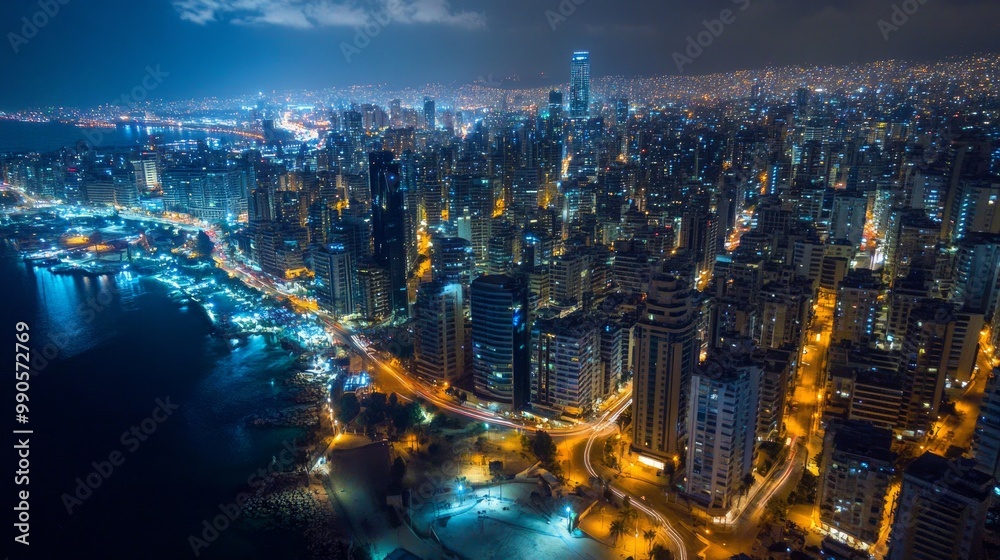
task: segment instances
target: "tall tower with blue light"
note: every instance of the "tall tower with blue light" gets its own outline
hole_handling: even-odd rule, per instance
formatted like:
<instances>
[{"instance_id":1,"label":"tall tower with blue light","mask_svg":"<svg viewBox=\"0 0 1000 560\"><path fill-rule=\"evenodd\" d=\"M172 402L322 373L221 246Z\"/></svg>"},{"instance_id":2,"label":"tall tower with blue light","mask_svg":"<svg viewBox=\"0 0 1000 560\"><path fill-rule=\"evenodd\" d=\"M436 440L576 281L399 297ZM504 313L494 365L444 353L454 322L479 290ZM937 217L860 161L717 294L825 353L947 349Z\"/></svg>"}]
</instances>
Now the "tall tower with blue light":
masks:
<instances>
[{"instance_id":1,"label":"tall tower with blue light","mask_svg":"<svg viewBox=\"0 0 1000 560\"><path fill-rule=\"evenodd\" d=\"M580 51L573 53L571 68L570 99L570 119L587 119L590 115L590 102L591 68L589 52Z\"/></svg>"}]
</instances>

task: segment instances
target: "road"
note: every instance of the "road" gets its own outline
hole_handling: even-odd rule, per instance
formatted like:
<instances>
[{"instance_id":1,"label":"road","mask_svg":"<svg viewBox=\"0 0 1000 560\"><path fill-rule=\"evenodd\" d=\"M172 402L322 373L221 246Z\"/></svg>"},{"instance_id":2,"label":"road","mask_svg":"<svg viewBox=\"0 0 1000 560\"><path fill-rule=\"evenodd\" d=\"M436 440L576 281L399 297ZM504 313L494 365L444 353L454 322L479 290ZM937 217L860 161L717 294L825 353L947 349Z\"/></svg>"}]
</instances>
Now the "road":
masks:
<instances>
[{"instance_id":1,"label":"road","mask_svg":"<svg viewBox=\"0 0 1000 560\"><path fill-rule=\"evenodd\" d=\"M658 537L665 539L678 560L689 560L689 550L694 550L695 535L680 527L679 523L669 521L661 512L667 508L653 504L656 500L649 500L654 495L635 494L621 489L620 481L611 482L611 490L618 500L630 495L631 505L646 515L659 526ZM597 438L605 438L617 431L616 418L632 403L630 398L616 404L604 413L598 421L588 428L589 434L584 442L570 442L571 455L577 455L576 459L581 459L578 454L582 451L582 463L590 477L601 476L592 461L592 456ZM605 472L604 480L612 480ZM656 497L662 497L662 493L657 492Z\"/></svg>"},{"instance_id":2,"label":"road","mask_svg":"<svg viewBox=\"0 0 1000 560\"><path fill-rule=\"evenodd\" d=\"M951 396L959 416L939 416L940 420L933 425L933 435L925 442L922 448L944 456L951 446L966 449L971 449L974 432L986 385L985 381L995 366L994 349L990 344L988 335L981 335L980 346L976 364L977 371L968 386L957 396Z\"/></svg>"},{"instance_id":3,"label":"road","mask_svg":"<svg viewBox=\"0 0 1000 560\"><path fill-rule=\"evenodd\" d=\"M796 404L790 408L785 420L788 435L795 437L806 446L809 460L815 459L822 450L822 432L821 428L822 410L825 394L826 365L833 325L834 305L833 299L820 299L814 307L812 324L806 334L799 360L798 380L791 400Z\"/></svg>"},{"instance_id":4,"label":"road","mask_svg":"<svg viewBox=\"0 0 1000 560\"><path fill-rule=\"evenodd\" d=\"M632 504L660 526L660 537L666 541L680 560L688 560L691 551L697 550L699 540L710 544L698 554L709 559L726 558L741 551L750 551L757 536L760 520L770 499L789 490L788 485L796 483L802 472L804 447L794 436L786 461L774 468L770 477L752 492L747 506L729 535L709 541L682 524L677 509L684 507L668 502L662 488L637 479L618 478L610 487L618 499L630 495ZM535 430L539 427L510 420L492 412L458 404L438 387L425 384L411 377L395 362L381 358L358 337L324 311L309 310L323 321L332 337L372 364L372 373L382 385L392 388L402 396L422 399L449 413L484 422L516 429ZM608 402L602 414L593 421L566 428L547 428L548 433L562 442L561 447L569 450L571 463L582 463L586 472L593 477L600 476L592 460L596 442L613 434L617 429L615 421L631 402L630 392L624 392ZM823 366L821 359L804 367L796 395L800 402L797 418L802 427L803 439L808 440L818 425L821 396L818 386ZM223 251L217 251L215 259L218 266L253 287L277 298L286 299L293 296L280 290L263 277L228 261ZM820 305L809 336L819 335L816 346L818 357L824 356L829 342L829 327L832 322L832 306ZM605 470L602 477L609 481L615 477ZM725 539L720 545L716 540Z\"/></svg>"},{"instance_id":5,"label":"road","mask_svg":"<svg viewBox=\"0 0 1000 560\"><path fill-rule=\"evenodd\" d=\"M539 426L511 420L493 412L460 404L444 393L442 388L424 383L408 375L403 368L392 361L380 358L378 354L332 316L322 310L310 309L309 313L316 315L326 326L332 338L344 345L355 354L364 358L372 365L372 373L380 384L403 397L420 398L449 413L490 424L531 431L539 430ZM220 248L213 257L218 267L241 280L247 285L278 299L293 299L293 295L282 291L264 277L229 261ZM544 427L546 431L555 439L580 436L590 432L594 424L601 422L609 416L607 412L594 421L564 428ZM625 391L609 400L605 405L605 411L622 409L621 404L630 398L629 392Z\"/></svg>"}]
</instances>

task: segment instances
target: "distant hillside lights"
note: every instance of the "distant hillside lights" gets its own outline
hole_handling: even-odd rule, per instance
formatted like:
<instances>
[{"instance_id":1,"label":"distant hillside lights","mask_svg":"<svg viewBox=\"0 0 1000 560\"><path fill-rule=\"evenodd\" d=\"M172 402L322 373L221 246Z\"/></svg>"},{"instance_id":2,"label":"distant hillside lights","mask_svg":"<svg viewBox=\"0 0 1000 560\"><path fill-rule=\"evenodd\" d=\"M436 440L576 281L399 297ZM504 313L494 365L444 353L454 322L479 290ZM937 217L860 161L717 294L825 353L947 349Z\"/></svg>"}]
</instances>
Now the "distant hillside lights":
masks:
<instances>
[{"instance_id":1,"label":"distant hillside lights","mask_svg":"<svg viewBox=\"0 0 1000 560\"><path fill-rule=\"evenodd\" d=\"M170 73L161 70L159 63L155 67L147 65L145 74L140 83L111 102L127 111L134 111L139 104L147 99L149 93L158 87ZM85 128L81 130L92 146L97 146L104 140L104 134L102 130Z\"/></svg>"},{"instance_id":2,"label":"distant hillside lights","mask_svg":"<svg viewBox=\"0 0 1000 560\"><path fill-rule=\"evenodd\" d=\"M13 31L9 32L7 37L15 54L18 54L22 45L26 45L30 40L36 37L40 29L44 28L60 11L60 6L68 4L71 0L38 0L37 4L41 8L29 17L21 17L22 26L19 34Z\"/></svg>"}]
</instances>

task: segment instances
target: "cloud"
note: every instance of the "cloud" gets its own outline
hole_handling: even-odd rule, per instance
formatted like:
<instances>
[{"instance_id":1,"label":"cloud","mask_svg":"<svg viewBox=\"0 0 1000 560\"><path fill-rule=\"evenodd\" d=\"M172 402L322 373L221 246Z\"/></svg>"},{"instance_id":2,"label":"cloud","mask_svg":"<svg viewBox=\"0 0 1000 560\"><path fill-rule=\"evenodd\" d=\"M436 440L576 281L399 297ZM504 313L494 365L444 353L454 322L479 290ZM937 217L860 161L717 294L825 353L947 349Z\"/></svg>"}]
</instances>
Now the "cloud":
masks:
<instances>
[{"instance_id":1,"label":"cloud","mask_svg":"<svg viewBox=\"0 0 1000 560\"><path fill-rule=\"evenodd\" d=\"M478 29L486 26L486 17L483 13L468 11L455 11L448 0L173 0L173 4L181 19L199 25L226 22L238 25L270 25L302 29L321 27L354 27L370 22L374 14L387 15L395 22L407 24L437 24L469 29Z\"/></svg>"}]
</instances>

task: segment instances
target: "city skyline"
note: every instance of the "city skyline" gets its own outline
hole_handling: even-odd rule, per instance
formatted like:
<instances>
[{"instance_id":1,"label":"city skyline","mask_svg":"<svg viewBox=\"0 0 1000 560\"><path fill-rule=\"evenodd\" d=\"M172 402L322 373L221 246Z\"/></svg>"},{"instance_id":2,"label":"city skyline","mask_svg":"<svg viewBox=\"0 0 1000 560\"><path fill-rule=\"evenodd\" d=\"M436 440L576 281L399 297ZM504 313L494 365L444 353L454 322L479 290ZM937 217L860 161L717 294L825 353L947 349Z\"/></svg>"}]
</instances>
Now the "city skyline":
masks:
<instances>
[{"instance_id":1,"label":"city skyline","mask_svg":"<svg viewBox=\"0 0 1000 560\"><path fill-rule=\"evenodd\" d=\"M14 433L18 434L13 558L89 556L269 560L432 560L449 557L663 560L903 560L986 560L1000 556L1000 52L970 55L959 45L940 47L963 18L1000 12L979 0L906 0L886 6L848 0L824 7L792 5L786 0L714 0L698 8L576 0L533 5L548 36L532 35L520 2L441 0L162 0L105 12L104 31L120 31L130 50L62 50L0 92L0 105L28 90L37 106L0 113L0 261L5 321L17 330ZM39 0L9 44L18 57L60 42L58 24L73 21L73 0ZM538 76L458 78L486 56L537 69ZM76 92L40 85L79 52L93 59ZM114 97L123 57L152 58L169 50L160 34L180 31L169 59L151 61ZM92 96L98 104L45 106L45 98ZM812 65L771 65L776 52ZM878 57L885 49L905 52L916 61ZM122 450L104 446L123 424ZM247 87L247 80L282 84L283 90ZM337 86L362 76L386 83ZM758 70L726 69L752 57ZM927 39L920 49L906 43L911 32ZM340 32L358 34L331 48ZM146 44L125 37L147 30ZM228 96L193 92L232 88Z\"/></svg>"},{"instance_id":2,"label":"city skyline","mask_svg":"<svg viewBox=\"0 0 1000 560\"><path fill-rule=\"evenodd\" d=\"M23 86L0 91L0 109L10 111L49 105L88 107L111 101L140 82L147 66L159 67L170 76L149 97L166 100L245 95L257 91L283 91L382 83L400 88L436 83L542 87L564 83L564 52L591 50L596 78L614 75L645 77L672 75L694 76L767 67L835 65L895 59L917 62L1000 51L988 22L1000 18L1000 6L977 0L882 3L851 1L828 7L808 7L789 0L724 0L692 7L681 3L645 2L626 11L600 1L528 2L450 2L443 0L375 0L371 2L162 0L139 3L102 0L85 10L80 2L55 3L50 17L37 2L11 2L0 8L6 39L0 62ZM137 41L143 48L122 49L125 41Z\"/></svg>"}]
</instances>

